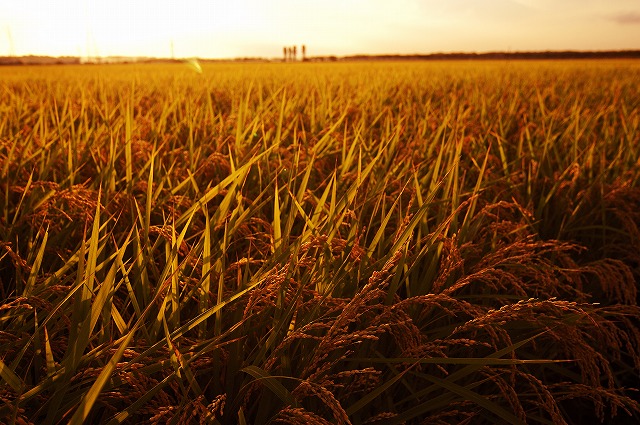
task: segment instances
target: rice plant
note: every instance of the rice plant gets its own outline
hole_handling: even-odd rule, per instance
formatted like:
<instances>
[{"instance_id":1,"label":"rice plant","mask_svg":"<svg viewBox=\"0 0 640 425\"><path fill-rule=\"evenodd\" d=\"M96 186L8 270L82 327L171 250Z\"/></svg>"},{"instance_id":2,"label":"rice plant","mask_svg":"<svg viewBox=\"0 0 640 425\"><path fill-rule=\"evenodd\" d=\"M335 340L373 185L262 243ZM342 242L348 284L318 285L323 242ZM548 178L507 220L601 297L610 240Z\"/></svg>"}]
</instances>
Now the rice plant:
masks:
<instances>
[{"instance_id":1,"label":"rice plant","mask_svg":"<svg viewBox=\"0 0 640 425\"><path fill-rule=\"evenodd\" d=\"M528 62L419 62L223 64L198 63L198 73L180 63L165 64L0 68L0 400L0 419L9 424L107 423L316 424L583 423L595 420L619 423L639 421L640 334L637 286L640 279L640 91L640 65L636 61Z\"/></svg>"}]
</instances>

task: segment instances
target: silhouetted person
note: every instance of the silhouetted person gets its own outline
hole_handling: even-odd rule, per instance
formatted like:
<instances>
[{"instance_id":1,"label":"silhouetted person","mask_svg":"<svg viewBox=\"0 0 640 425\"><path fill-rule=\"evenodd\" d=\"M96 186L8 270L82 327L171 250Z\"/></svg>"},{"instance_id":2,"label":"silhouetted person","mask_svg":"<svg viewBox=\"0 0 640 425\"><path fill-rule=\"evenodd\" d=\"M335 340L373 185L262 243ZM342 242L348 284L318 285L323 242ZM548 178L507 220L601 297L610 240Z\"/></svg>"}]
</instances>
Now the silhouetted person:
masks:
<instances>
[{"instance_id":1,"label":"silhouetted person","mask_svg":"<svg viewBox=\"0 0 640 425\"><path fill-rule=\"evenodd\" d=\"M288 56L288 50L286 46L284 47L283 48L284 60L286 63Z\"/></svg>"},{"instance_id":2,"label":"silhouetted person","mask_svg":"<svg viewBox=\"0 0 640 425\"><path fill-rule=\"evenodd\" d=\"M304 61L306 61L306 45L303 44L301 47L302 59Z\"/></svg>"},{"instance_id":3,"label":"silhouetted person","mask_svg":"<svg viewBox=\"0 0 640 425\"><path fill-rule=\"evenodd\" d=\"M297 59L297 46L293 46L293 61L296 61Z\"/></svg>"}]
</instances>

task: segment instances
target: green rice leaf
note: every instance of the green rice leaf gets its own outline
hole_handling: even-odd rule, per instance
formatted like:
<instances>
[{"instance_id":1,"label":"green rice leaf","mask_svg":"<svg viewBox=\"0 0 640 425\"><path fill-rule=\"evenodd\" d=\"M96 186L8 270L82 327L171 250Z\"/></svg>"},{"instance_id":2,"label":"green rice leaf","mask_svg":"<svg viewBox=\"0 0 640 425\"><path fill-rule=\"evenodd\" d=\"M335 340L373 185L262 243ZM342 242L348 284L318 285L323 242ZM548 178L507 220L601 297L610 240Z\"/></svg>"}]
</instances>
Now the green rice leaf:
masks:
<instances>
[{"instance_id":1,"label":"green rice leaf","mask_svg":"<svg viewBox=\"0 0 640 425\"><path fill-rule=\"evenodd\" d=\"M241 371L253 376L256 380L268 388L287 406L295 406L296 404L295 400L288 390L280 383L278 379L259 367L252 365L241 369Z\"/></svg>"}]
</instances>

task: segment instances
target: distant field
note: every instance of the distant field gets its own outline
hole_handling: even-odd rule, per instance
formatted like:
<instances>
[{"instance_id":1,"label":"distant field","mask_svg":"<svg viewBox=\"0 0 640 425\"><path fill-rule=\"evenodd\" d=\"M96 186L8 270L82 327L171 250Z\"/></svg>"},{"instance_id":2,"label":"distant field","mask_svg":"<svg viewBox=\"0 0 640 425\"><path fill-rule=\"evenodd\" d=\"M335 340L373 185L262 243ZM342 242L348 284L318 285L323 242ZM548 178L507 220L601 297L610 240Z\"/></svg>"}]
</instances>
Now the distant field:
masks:
<instances>
[{"instance_id":1,"label":"distant field","mask_svg":"<svg viewBox=\"0 0 640 425\"><path fill-rule=\"evenodd\" d=\"M638 386L640 371L640 313L637 290L640 274L640 60L582 61L521 61L204 64L201 72L190 64L77 65L0 68L0 422L20 424L96 423L329 424L533 424L626 423L640 421Z\"/></svg>"}]
</instances>

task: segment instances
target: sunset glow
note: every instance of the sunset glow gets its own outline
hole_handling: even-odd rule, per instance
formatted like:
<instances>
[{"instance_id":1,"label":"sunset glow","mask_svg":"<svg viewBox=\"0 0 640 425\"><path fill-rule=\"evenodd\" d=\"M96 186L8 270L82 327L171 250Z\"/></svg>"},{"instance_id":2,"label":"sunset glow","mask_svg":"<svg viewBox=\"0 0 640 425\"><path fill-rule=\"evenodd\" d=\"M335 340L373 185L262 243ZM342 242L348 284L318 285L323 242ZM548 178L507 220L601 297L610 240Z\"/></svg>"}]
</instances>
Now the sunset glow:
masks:
<instances>
[{"instance_id":1,"label":"sunset glow","mask_svg":"<svg viewBox=\"0 0 640 425\"><path fill-rule=\"evenodd\" d=\"M130 56L227 58L232 57L281 57L282 46L307 44L309 55L335 55L397 53L403 54L463 51L467 52L533 50L615 50L640 48L640 3L632 0L568 0L561 2L546 0L455 0L446 2L414 0L385 1L381 0L271 1L245 0L227 1L184 0L135 1L115 0L66 0L55 2L40 0L26 0L19 2L3 2L0 6L0 55L103 56L115 55Z\"/></svg>"}]
</instances>

